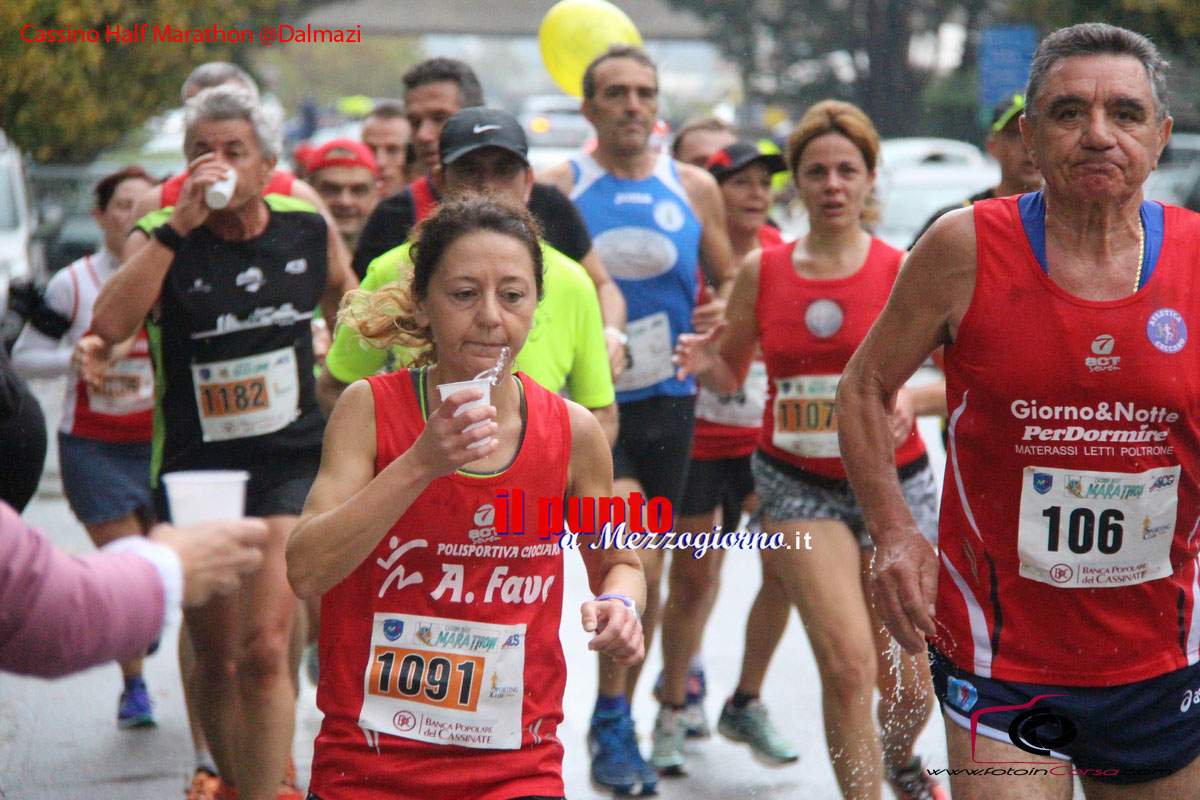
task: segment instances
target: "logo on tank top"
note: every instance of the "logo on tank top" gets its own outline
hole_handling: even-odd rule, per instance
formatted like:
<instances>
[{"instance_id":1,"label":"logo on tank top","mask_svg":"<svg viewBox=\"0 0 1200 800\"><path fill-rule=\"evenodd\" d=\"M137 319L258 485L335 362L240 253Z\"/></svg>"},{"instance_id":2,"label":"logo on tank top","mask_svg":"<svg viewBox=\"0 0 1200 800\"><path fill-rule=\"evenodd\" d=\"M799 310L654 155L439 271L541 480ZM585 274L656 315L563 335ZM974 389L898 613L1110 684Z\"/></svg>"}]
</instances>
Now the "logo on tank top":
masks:
<instances>
[{"instance_id":1,"label":"logo on tank top","mask_svg":"<svg viewBox=\"0 0 1200 800\"><path fill-rule=\"evenodd\" d=\"M681 229L685 222L684 212L679 203L670 199L663 199L656 204L653 211L654 220L659 227L668 232L675 232Z\"/></svg>"},{"instance_id":2,"label":"logo on tank top","mask_svg":"<svg viewBox=\"0 0 1200 800\"><path fill-rule=\"evenodd\" d=\"M474 513L473 519L474 527L468 531L468 539L475 544L480 544L495 541L499 539L495 526L495 507L488 502L478 507Z\"/></svg>"},{"instance_id":3,"label":"logo on tank top","mask_svg":"<svg viewBox=\"0 0 1200 800\"><path fill-rule=\"evenodd\" d=\"M840 305L835 301L828 299L818 299L809 304L805 312L805 323L807 328L815 337L824 339L831 337L839 331L843 323L844 314Z\"/></svg>"},{"instance_id":4,"label":"logo on tank top","mask_svg":"<svg viewBox=\"0 0 1200 800\"><path fill-rule=\"evenodd\" d=\"M679 256L678 249L673 241L658 230L635 226L622 226L604 231L592 239L597 253L612 277L625 280L644 280L654 278L667 273L674 268Z\"/></svg>"},{"instance_id":5,"label":"logo on tank top","mask_svg":"<svg viewBox=\"0 0 1200 800\"><path fill-rule=\"evenodd\" d=\"M1187 339L1187 327L1181 314L1173 308L1164 307L1157 310L1148 319L1146 331L1150 342L1160 351L1169 354L1177 353L1185 346Z\"/></svg>"},{"instance_id":6,"label":"logo on tank top","mask_svg":"<svg viewBox=\"0 0 1200 800\"><path fill-rule=\"evenodd\" d=\"M1091 350L1094 355L1085 359L1085 365L1090 372L1116 371L1120 369L1120 357L1112 355L1116 341L1111 334L1100 334L1094 338L1091 344Z\"/></svg>"}]
</instances>

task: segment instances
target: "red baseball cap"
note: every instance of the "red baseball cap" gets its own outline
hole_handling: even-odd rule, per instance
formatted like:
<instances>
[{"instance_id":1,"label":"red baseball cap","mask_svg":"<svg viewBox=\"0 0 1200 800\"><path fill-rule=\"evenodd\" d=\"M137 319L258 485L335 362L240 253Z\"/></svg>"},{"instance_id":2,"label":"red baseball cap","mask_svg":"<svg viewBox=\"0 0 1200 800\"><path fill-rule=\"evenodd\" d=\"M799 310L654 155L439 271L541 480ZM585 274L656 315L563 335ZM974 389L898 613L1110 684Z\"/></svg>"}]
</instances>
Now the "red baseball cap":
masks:
<instances>
[{"instance_id":1,"label":"red baseball cap","mask_svg":"<svg viewBox=\"0 0 1200 800\"><path fill-rule=\"evenodd\" d=\"M346 138L340 138L328 141L311 151L306 160L306 167L309 173L314 173L326 167L364 167L370 170L374 176L378 176L378 167L370 148L358 141Z\"/></svg>"}]
</instances>

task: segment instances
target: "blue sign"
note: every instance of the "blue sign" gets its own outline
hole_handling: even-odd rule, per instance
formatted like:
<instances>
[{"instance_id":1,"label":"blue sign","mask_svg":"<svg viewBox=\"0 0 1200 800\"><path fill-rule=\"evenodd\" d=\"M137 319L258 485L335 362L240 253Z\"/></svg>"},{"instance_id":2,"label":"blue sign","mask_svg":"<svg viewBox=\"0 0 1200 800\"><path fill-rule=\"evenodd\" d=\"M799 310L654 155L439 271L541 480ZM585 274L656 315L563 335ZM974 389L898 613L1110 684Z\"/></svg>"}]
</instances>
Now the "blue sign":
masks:
<instances>
[{"instance_id":1,"label":"blue sign","mask_svg":"<svg viewBox=\"0 0 1200 800\"><path fill-rule=\"evenodd\" d=\"M979 53L979 92L980 116L986 121L990 121L992 110L1000 101L1008 99L1015 93L1024 93L1029 75L1030 67L1038 42L1036 29L1030 25L999 25L983 28Z\"/></svg>"}]
</instances>

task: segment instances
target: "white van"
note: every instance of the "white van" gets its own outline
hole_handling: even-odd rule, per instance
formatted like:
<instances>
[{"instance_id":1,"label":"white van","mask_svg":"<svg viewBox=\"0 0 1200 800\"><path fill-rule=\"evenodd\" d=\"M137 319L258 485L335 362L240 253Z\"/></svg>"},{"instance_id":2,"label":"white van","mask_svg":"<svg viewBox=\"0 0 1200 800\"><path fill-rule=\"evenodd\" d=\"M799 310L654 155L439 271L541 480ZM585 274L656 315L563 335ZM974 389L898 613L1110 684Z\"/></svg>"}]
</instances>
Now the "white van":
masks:
<instances>
[{"instance_id":1,"label":"white van","mask_svg":"<svg viewBox=\"0 0 1200 800\"><path fill-rule=\"evenodd\" d=\"M14 324L7 314L10 285L14 282L31 282L40 283L45 280L45 267L44 248L34 238L37 227L37 216L26 178L20 150L0 130L0 333L7 333L2 330L3 322Z\"/></svg>"}]
</instances>

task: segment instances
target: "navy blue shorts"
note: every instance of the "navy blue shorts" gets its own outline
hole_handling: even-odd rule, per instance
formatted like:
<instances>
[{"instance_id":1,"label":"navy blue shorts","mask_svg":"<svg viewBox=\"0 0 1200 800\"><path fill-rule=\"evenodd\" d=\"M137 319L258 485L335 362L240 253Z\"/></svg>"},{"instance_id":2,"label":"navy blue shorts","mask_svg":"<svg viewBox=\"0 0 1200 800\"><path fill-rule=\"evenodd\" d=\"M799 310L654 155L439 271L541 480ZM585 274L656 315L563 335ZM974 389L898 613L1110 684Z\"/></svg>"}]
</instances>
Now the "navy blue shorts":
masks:
<instances>
[{"instance_id":1,"label":"navy blue shorts","mask_svg":"<svg viewBox=\"0 0 1200 800\"><path fill-rule=\"evenodd\" d=\"M1133 784L1160 779L1183 769L1200 755L1200 663L1138 682L1108 687L1089 687L1030 684L982 678L962 670L930 646L930 655L934 686L946 719L969 731L972 718L977 716L977 734L1035 753L1073 762L1074 771L1059 768L1063 775L1080 774L1108 784ZM1026 762L1011 762L1013 766L1033 767ZM1005 710L989 711L992 707L1009 707Z\"/></svg>"},{"instance_id":2,"label":"navy blue shorts","mask_svg":"<svg viewBox=\"0 0 1200 800\"><path fill-rule=\"evenodd\" d=\"M132 513L152 514L154 507L150 486L151 443L147 442L111 443L71 435L59 431L58 438L61 477L64 493L75 516L85 525L99 524L118 520Z\"/></svg>"},{"instance_id":3,"label":"navy blue shorts","mask_svg":"<svg viewBox=\"0 0 1200 800\"><path fill-rule=\"evenodd\" d=\"M754 480L750 466L751 455L738 458L728 458L708 460L692 458L689 465L687 482L681 503L680 514L690 516L710 513L718 507L722 509L722 528L729 531L737 530L741 518L743 501L754 491Z\"/></svg>"},{"instance_id":4,"label":"navy blue shorts","mask_svg":"<svg viewBox=\"0 0 1200 800\"><path fill-rule=\"evenodd\" d=\"M693 431L695 397L658 396L619 405L619 434L613 449L614 478L633 478L640 483L646 498L663 497L670 501L674 510L679 507L687 479Z\"/></svg>"}]
</instances>

